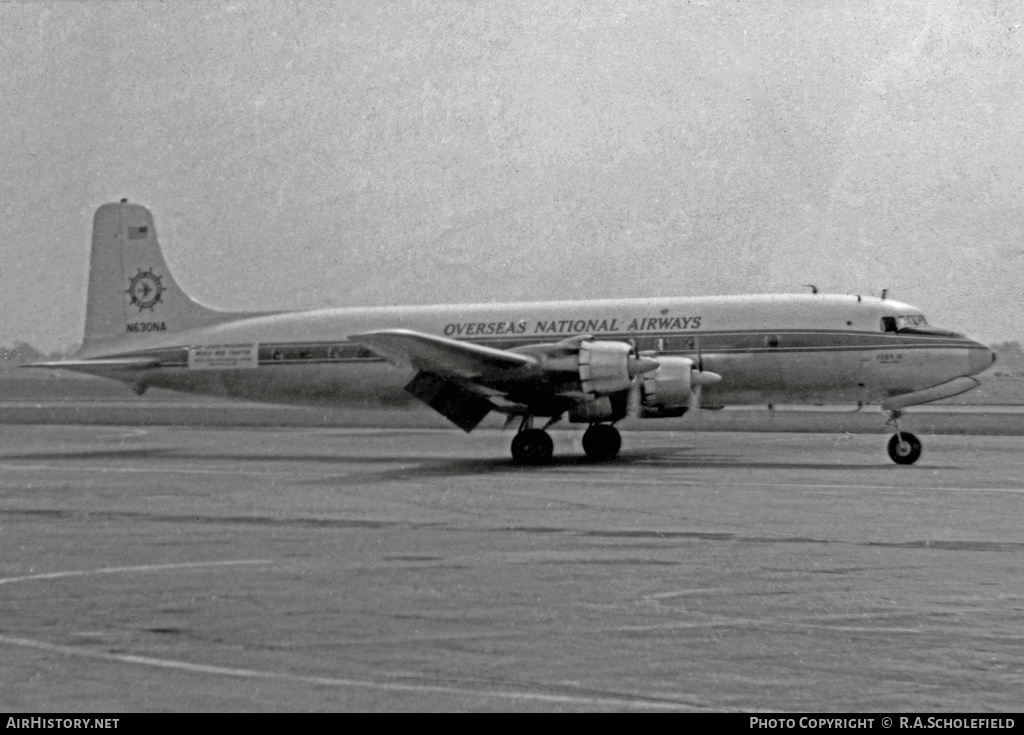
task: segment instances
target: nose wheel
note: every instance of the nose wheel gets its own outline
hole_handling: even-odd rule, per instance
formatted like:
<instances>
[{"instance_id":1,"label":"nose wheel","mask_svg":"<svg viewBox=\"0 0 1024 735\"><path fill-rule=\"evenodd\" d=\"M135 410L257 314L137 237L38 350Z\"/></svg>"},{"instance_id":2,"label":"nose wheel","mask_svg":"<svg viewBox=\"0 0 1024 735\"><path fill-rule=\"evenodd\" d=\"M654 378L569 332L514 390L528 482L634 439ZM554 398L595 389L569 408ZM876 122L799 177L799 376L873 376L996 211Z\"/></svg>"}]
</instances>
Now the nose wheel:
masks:
<instances>
[{"instance_id":1,"label":"nose wheel","mask_svg":"<svg viewBox=\"0 0 1024 735\"><path fill-rule=\"evenodd\" d=\"M888 452L891 459L898 464L909 465L915 463L922 453L922 446L920 441L914 434L907 432L902 432L892 436L888 444Z\"/></svg>"},{"instance_id":2,"label":"nose wheel","mask_svg":"<svg viewBox=\"0 0 1024 735\"><path fill-rule=\"evenodd\" d=\"M890 418L887 424L894 426L896 432L888 442L888 454L895 463L903 465L910 465L915 463L922 454L922 445L917 436L909 432L900 431L898 420L903 413L898 410L890 411Z\"/></svg>"}]
</instances>

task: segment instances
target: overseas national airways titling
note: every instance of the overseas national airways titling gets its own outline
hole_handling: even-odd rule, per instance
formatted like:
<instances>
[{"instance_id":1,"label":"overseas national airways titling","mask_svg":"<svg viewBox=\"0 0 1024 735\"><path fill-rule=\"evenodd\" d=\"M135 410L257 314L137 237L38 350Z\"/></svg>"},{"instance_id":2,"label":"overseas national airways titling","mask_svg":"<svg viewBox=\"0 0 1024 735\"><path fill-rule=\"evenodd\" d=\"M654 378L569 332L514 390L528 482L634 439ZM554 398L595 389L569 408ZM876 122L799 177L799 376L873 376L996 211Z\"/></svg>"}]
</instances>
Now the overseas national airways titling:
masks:
<instances>
[{"instance_id":1,"label":"overseas national airways titling","mask_svg":"<svg viewBox=\"0 0 1024 735\"><path fill-rule=\"evenodd\" d=\"M931 326L918 308L892 299L847 295L810 294L691 297L327 309L295 312L229 312L208 308L191 299L174 280L161 253L151 212L125 200L99 207L94 216L85 333L81 350L73 359L32 366L76 370L125 382L140 393L152 387L260 401L339 406L418 399L467 432L494 411L518 427L511 448L515 462L535 465L550 460L554 446L546 428L560 420L587 425L582 441L585 454L594 461L614 459L622 445L616 423L627 417L649 419L680 416L698 408L743 404L826 403L879 404L895 430L887 446L893 462L912 464L921 456L921 441L898 425L904 408L956 395L979 385L974 376L993 364L993 351L961 334Z\"/></svg>"},{"instance_id":2,"label":"overseas national airways titling","mask_svg":"<svg viewBox=\"0 0 1024 735\"><path fill-rule=\"evenodd\" d=\"M690 329L700 329L701 316L684 316L670 317L660 316L626 320L616 318L592 319L562 319L540 320L535 323L530 333L537 334L592 333L596 334L619 333L623 332L630 333L664 331L684 331ZM444 335L450 337L463 337L524 334L528 332L529 320L521 319L517 321L502 321L455 323L445 324L443 331Z\"/></svg>"}]
</instances>

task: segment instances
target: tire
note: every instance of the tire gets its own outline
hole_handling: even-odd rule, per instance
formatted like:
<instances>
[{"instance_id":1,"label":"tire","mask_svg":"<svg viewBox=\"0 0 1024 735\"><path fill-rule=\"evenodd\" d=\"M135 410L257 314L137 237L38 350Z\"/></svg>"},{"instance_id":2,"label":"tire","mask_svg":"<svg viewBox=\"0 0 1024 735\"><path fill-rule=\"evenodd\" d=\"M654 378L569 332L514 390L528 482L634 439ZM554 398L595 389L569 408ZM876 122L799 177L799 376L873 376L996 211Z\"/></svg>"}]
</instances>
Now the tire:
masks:
<instances>
[{"instance_id":1,"label":"tire","mask_svg":"<svg viewBox=\"0 0 1024 735\"><path fill-rule=\"evenodd\" d=\"M617 429L610 425L597 424L589 428L584 434L582 440L583 448L587 457L593 461L607 461L616 457L621 447L621 436Z\"/></svg>"},{"instance_id":2,"label":"tire","mask_svg":"<svg viewBox=\"0 0 1024 735\"><path fill-rule=\"evenodd\" d=\"M922 451L922 444L914 434L902 431L900 435L893 435L889 441L888 446L888 453L890 457L895 463L903 465L910 465L915 463L921 455Z\"/></svg>"},{"instance_id":3,"label":"tire","mask_svg":"<svg viewBox=\"0 0 1024 735\"><path fill-rule=\"evenodd\" d=\"M537 465L547 463L553 456L553 442L550 436L545 431L538 429L528 429L518 433L512 441L511 448L512 457L515 463L525 465Z\"/></svg>"}]
</instances>

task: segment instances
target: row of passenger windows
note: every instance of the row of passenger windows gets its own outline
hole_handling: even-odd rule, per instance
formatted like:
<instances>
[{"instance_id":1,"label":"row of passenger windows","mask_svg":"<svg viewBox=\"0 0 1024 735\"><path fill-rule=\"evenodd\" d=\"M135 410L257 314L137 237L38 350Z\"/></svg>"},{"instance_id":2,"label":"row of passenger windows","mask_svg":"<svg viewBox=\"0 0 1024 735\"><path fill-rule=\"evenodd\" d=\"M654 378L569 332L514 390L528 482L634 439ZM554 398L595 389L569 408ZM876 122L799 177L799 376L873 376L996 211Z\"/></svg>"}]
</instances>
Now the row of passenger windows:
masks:
<instances>
[{"instance_id":1,"label":"row of passenger windows","mask_svg":"<svg viewBox=\"0 0 1024 735\"><path fill-rule=\"evenodd\" d=\"M259 345L258 358L260 362L289 361L379 359L373 352L364 346L353 344L334 345ZM188 349L179 348L172 350L144 353L144 357L156 359L165 365L184 364L188 362Z\"/></svg>"},{"instance_id":2,"label":"row of passenger windows","mask_svg":"<svg viewBox=\"0 0 1024 735\"><path fill-rule=\"evenodd\" d=\"M289 345L285 346L263 345L259 346L259 361L320 360L343 360L375 358L374 353L364 346L351 344L341 345Z\"/></svg>"}]
</instances>

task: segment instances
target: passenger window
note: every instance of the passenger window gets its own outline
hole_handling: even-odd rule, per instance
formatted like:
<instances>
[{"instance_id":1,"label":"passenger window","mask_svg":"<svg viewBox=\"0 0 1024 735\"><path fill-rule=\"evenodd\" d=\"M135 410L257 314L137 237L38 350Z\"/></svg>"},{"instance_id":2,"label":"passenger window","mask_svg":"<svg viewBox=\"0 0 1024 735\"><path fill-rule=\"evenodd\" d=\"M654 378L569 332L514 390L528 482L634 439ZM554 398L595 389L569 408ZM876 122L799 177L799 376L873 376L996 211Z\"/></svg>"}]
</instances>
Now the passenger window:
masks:
<instances>
[{"instance_id":1,"label":"passenger window","mask_svg":"<svg viewBox=\"0 0 1024 735\"><path fill-rule=\"evenodd\" d=\"M660 338L648 337L638 337L635 341L635 349L639 351L663 351L664 347Z\"/></svg>"},{"instance_id":2,"label":"passenger window","mask_svg":"<svg viewBox=\"0 0 1024 735\"><path fill-rule=\"evenodd\" d=\"M884 332L897 332L897 321L895 317L887 316L881 318L881 330Z\"/></svg>"}]
</instances>

